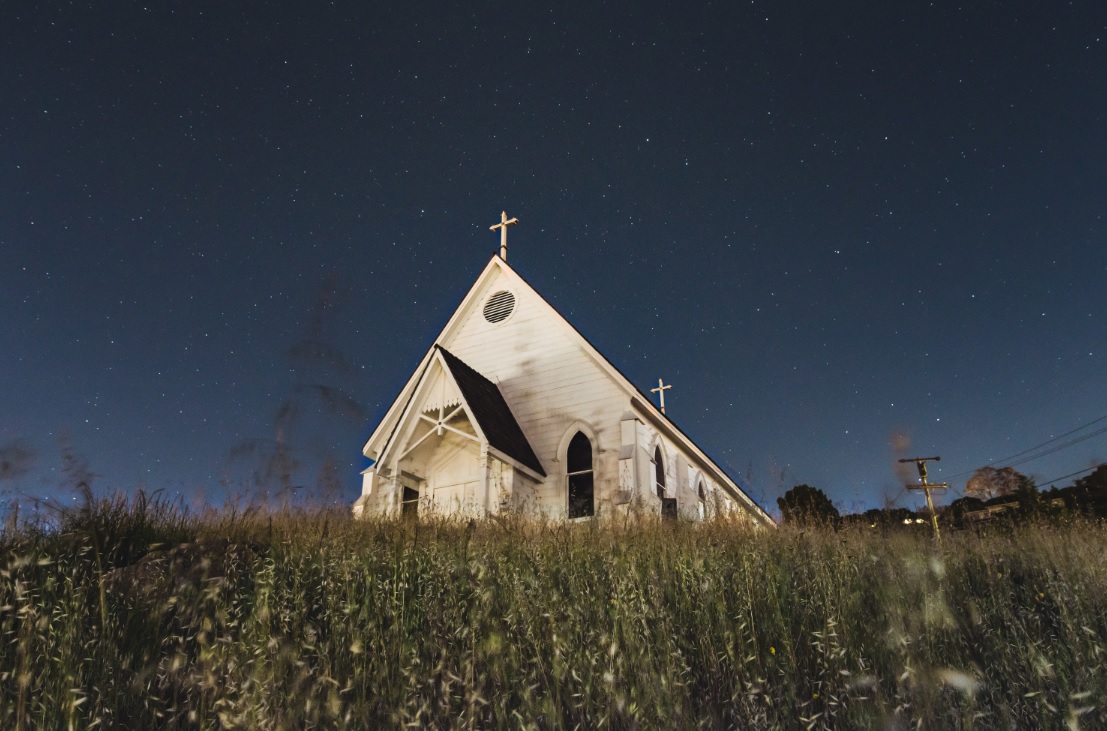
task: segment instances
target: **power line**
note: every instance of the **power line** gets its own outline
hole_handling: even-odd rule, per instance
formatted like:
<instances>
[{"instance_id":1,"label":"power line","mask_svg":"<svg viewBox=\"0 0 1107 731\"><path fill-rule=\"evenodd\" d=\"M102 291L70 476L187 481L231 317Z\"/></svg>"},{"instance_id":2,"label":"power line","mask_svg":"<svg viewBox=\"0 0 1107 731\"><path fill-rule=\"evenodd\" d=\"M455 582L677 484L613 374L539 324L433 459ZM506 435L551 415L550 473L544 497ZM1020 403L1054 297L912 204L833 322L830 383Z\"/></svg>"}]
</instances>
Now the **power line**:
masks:
<instances>
[{"instance_id":1,"label":"power line","mask_svg":"<svg viewBox=\"0 0 1107 731\"><path fill-rule=\"evenodd\" d=\"M1091 433L1074 439L1033 456L1027 457L1013 462L1009 462L1007 466L1014 466L1023 464L1051 454L1092 438L1101 434L1107 432L1107 426Z\"/></svg>"},{"instance_id":2,"label":"power line","mask_svg":"<svg viewBox=\"0 0 1107 731\"><path fill-rule=\"evenodd\" d=\"M1017 453L1000 458L984 466L992 466L1027 454L1035 451L1056 441L1107 419L1107 414L1096 419L1050 439L1046 441ZM1039 456L1044 456L1053 452L1105 432L1107 428L1098 430L1092 434L1082 437L1054 450L1046 452ZM976 470L970 470L947 477L946 480L952 480L963 476L972 474ZM1014 464L1020 464L1038 457L1031 457Z\"/></svg>"},{"instance_id":3,"label":"power line","mask_svg":"<svg viewBox=\"0 0 1107 731\"><path fill-rule=\"evenodd\" d=\"M1035 488L1039 488L1043 485L1053 483L1053 482L1096 470L1103 465L1096 465L1098 466L1083 469L1069 474L1035 483Z\"/></svg>"}]
</instances>

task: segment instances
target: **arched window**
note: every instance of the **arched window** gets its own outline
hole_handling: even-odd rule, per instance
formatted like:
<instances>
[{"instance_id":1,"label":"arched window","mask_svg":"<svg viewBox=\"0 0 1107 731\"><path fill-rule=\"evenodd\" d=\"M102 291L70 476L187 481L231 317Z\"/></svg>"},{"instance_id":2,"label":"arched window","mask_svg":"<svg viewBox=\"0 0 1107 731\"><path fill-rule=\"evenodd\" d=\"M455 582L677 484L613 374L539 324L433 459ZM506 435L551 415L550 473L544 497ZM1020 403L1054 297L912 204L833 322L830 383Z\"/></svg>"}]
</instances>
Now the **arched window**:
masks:
<instances>
[{"instance_id":1,"label":"arched window","mask_svg":"<svg viewBox=\"0 0 1107 731\"><path fill-rule=\"evenodd\" d=\"M699 517L701 521L705 519L707 511L706 508L706 491L702 479L698 484L698 498L699 502L698 505Z\"/></svg>"},{"instance_id":2,"label":"arched window","mask_svg":"<svg viewBox=\"0 0 1107 731\"><path fill-rule=\"evenodd\" d=\"M676 498L670 498L666 497L666 472L661 450L659 444L655 449L654 459L655 465L655 483L656 491L661 503L661 515L663 520L675 520L678 515L677 502Z\"/></svg>"},{"instance_id":3,"label":"arched window","mask_svg":"<svg viewBox=\"0 0 1107 731\"><path fill-rule=\"evenodd\" d=\"M594 481L591 442L582 432L578 432L571 441L567 449L566 462L568 485L568 510L569 518L585 517L594 515Z\"/></svg>"},{"instance_id":4,"label":"arched window","mask_svg":"<svg viewBox=\"0 0 1107 731\"><path fill-rule=\"evenodd\" d=\"M665 468L659 444L655 449L654 459L655 465L655 488L658 497L662 499L666 498L666 491Z\"/></svg>"}]
</instances>

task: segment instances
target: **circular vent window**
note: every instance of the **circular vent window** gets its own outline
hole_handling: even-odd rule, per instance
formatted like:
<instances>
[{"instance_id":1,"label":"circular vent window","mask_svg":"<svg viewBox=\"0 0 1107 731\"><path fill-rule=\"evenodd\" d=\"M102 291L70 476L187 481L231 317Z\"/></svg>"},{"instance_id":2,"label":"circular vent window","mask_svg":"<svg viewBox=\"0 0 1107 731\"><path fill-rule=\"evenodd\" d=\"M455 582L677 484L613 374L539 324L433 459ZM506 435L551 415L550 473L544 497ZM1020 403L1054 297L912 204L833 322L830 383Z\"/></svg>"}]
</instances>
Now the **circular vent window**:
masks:
<instances>
[{"instance_id":1,"label":"circular vent window","mask_svg":"<svg viewBox=\"0 0 1107 731\"><path fill-rule=\"evenodd\" d=\"M515 297L510 291L500 291L493 294L486 302L484 306L483 313L486 320L490 323L499 323L506 319L512 314L515 304Z\"/></svg>"}]
</instances>

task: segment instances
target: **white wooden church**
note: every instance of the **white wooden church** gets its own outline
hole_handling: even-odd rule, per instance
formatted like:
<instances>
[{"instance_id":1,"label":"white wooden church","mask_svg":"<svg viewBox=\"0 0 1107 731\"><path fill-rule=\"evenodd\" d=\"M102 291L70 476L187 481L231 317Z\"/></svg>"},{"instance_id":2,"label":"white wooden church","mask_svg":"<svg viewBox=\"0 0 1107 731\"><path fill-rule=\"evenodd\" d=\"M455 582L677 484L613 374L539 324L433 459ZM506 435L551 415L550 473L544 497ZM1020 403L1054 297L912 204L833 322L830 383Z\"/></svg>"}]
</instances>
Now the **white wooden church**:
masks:
<instances>
[{"instance_id":1,"label":"white wooden church","mask_svg":"<svg viewBox=\"0 0 1107 731\"><path fill-rule=\"evenodd\" d=\"M575 520L632 513L698 521L720 514L745 519L758 526L774 526L772 519L708 456L577 331L506 262L506 230L511 221L502 214L500 254L492 257L364 446L362 453L374 463L363 472L362 494L353 507L355 516L437 514L475 516L512 512Z\"/></svg>"}]
</instances>

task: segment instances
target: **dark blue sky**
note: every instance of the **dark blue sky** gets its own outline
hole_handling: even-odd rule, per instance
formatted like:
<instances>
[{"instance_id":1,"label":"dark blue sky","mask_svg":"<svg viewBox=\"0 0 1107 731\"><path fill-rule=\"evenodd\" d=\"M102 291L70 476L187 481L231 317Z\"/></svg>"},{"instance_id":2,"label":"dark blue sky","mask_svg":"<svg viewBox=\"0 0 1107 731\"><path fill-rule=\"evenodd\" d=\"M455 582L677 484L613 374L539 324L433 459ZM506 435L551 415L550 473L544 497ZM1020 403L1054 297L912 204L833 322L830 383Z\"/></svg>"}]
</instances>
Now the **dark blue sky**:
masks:
<instances>
[{"instance_id":1,"label":"dark blue sky","mask_svg":"<svg viewBox=\"0 0 1107 731\"><path fill-rule=\"evenodd\" d=\"M1107 9L1101 2L588 4L537 9L525 4L212 3L5 3L0 10L0 446L18 441L35 454L28 473L0 484L9 493L67 498L57 442L61 433L87 458L101 490L144 487L213 500L237 491L275 436L277 410L291 398L304 407L281 434L304 466L295 480L313 490L317 461L332 453L343 473L344 500L356 497L361 444L498 244L488 227L504 209L522 222L511 230L510 263L643 390L665 377L671 416L772 509L783 490L801 481L821 487L845 509L919 500L902 492L895 457L943 455L932 475L962 485L971 470L1107 416ZM1045 481L1107 460L1107 433L1018 467ZM307 383L346 388L366 407L361 419L336 414ZM345 354L351 369L288 355L302 340L322 341Z\"/></svg>"}]
</instances>

